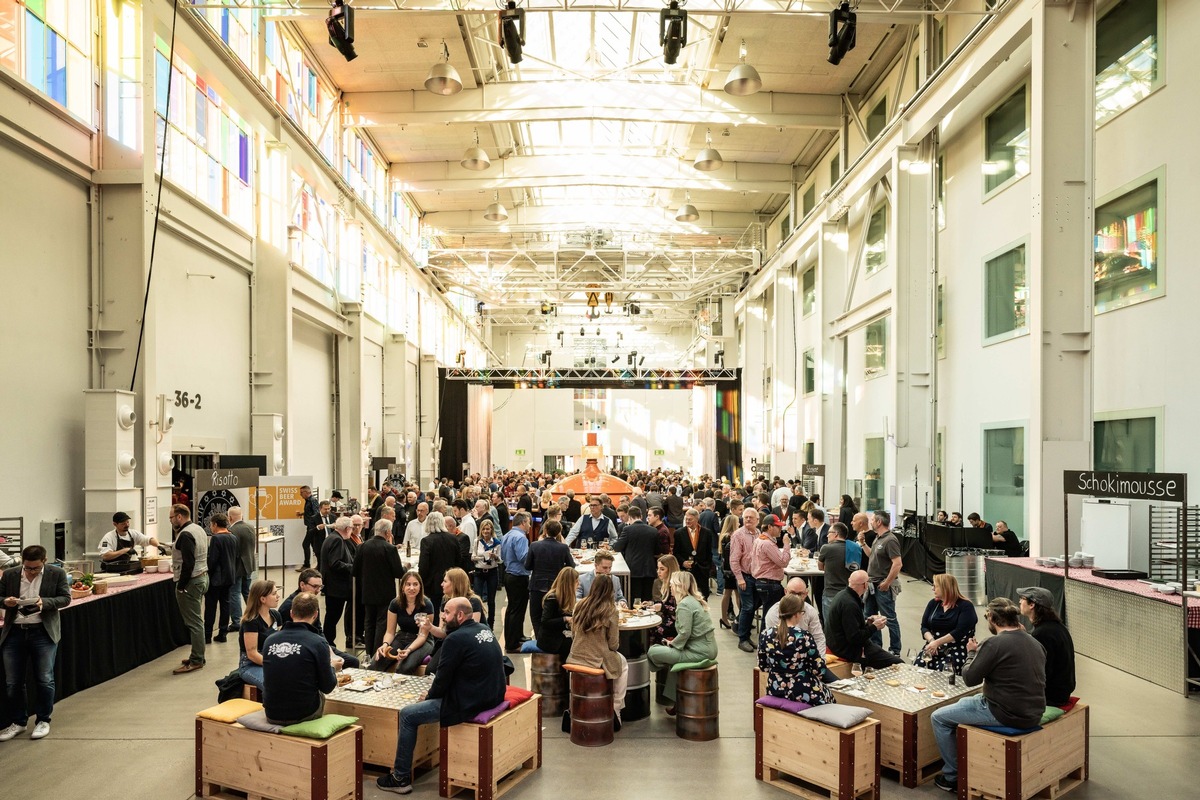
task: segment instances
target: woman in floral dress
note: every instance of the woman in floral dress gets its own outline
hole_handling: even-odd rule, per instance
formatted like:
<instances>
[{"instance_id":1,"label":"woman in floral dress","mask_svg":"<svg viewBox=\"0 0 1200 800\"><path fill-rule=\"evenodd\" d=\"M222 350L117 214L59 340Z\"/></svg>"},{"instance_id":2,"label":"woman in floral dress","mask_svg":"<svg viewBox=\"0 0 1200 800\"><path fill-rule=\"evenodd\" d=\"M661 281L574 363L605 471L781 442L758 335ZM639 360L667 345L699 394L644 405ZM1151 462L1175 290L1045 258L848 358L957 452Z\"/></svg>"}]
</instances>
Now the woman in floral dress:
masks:
<instances>
[{"instance_id":1,"label":"woman in floral dress","mask_svg":"<svg viewBox=\"0 0 1200 800\"><path fill-rule=\"evenodd\" d=\"M836 702L822 679L826 664L811 635L799 626L803 613L803 599L794 595L785 595L780 604L780 623L778 627L765 632L760 636L758 660L760 669L767 677L767 695L805 703L813 706Z\"/></svg>"}]
</instances>

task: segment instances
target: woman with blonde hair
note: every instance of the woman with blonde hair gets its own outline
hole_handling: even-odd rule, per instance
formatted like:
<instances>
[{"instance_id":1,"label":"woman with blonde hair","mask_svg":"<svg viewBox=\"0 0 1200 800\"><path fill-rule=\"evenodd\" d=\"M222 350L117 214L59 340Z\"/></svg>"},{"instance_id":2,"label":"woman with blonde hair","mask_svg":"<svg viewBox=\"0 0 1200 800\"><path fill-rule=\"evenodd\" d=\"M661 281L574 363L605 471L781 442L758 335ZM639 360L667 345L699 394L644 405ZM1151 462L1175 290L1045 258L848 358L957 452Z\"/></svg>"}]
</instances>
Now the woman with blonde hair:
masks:
<instances>
[{"instance_id":1,"label":"woman with blonde hair","mask_svg":"<svg viewBox=\"0 0 1200 800\"><path fill-rule=\"evenodd\" d=\"M422 579L417 571L411 569L401 579L401 594L389 604L387 615L387 626L384 642L374 655L371 669L412 675L416 673L426 657L432 654L434 646L422 624L433 616L434 608L432 602L425 596Z\"/></svg>"},{"instance_id":2,"label":"woman with blonde hair","mask_svg":"<svg viewBox=\"0 0 1200 800\"><path fill-rule=\"evenodd\" d=\"M739 611L737 606L738 594L736 577L730 565L731 538L738 529L741 521L735 514L730 514L725 517L719 536L719 546L722 558L722 565L724 584L724 589L721 600L721 608L720 627L732 630L731 615L733 623L738 619Z\"/></svg>"},{"instance_id":3,"label":"woman with blonde hair","mask_svg":"<svg viewBox=\"0 0 1200 800\"><path fill-rule=\"evenodd\" d=\"M621 726L621 712L624 707L626 690L628 683L628 664L624 655L618 652L619 642L619 621L613 582L609 580L595 580L587 596L578 601L574 609L571 626L572 632L570 651L565 663L602 669L607 677L613 680L614 729L619 731ZM564 718L564 725L569 724L569 710Z\"/></svg>"},{"instance_id":4,"label":"woman with blonde hair","mask_svg":"<svg viewBox=\"0 0 1200 800\"><path fill-rule=\"evenodd\" d=\"M536 633L536 646L541 652L555 653L565 660L569 655L572 642L571 622L576 604L576 590L579 581L578 572L572 567L562 567L542 602L541 624Z\"/></svg>"},{"instance_id":5,"label":"woman with blonde hair","mask_svg":"<svg viewBox=\"0 0 1200 800\"><path fill-rule=\"evenodd\" d=\"M678 663L717 659L717 647L714 634L715 628L708 612L708 607L696 585L694 577L690 572L678 571L670 577L669 588L676 602L675 636L649 648L647 658L651 668L655 670L666 669ZM674 715L674 703L676 696L677 674L669 671L663 692L672 703L666 710L669 715Z\"/></svg>"},{"instance_id":6,"label":"woman with blonde hair","mask_svg":"<svg viewBox=\"0 0 1200 800\"><path fill-rule=\"evenodd\" d=\"M263 685L262 651L266 638L282 626L282 617L276 609L280 602L280 593L274 581L258 579L251 586L239 630L239 675L245 683L252 685L262 691Z\"/></svg>"},{"instance_id":7,"label":"woman with blonde hair","mask_svg":"<svg viewBox=\"0 0 1200 800\"><path fill-rule=\"evenodd\" d=\"M675 619L677 602L670 589L670 581L673 575L680 571L677 559L670 554L659 557L657 564L657 576L653 584L652 594L654 599L652 610L659 614L661 618L660 624L650 631L649 638L650 644L657 644L676 635Z\"/></svg>"},{"instance_id":8,"label":"woman with blonde hair","mask_svg":"<svg viewBox=\"0 0 1200 800\"><path fill-rule=\"evenodd\" d=\"M800 626L804 611L804 601L800 596L788 594L779 603L780 622L778 626L764 630L759 640L758 665L767 678L766 695L816 705L836 702L833 695L822 680L826 667L825 661L810 633Z\"/></svg>"},{"instance_id":9,"label":"woman with blonde hair","mask_svg":"<svg viewBox=\"0 0 1200 800\"><path fill-rule=\"evenodd\" d=\"M967 656L966 643L974 634L979 619L973 604L962 596L957 580L954 576L944 573L933 576L933 599L929 601L922 617L921 626L924 646L913 662L914 666L923 667L941 671L952 664L956 674L961 674Z\"/></svg>"}]
</instances>

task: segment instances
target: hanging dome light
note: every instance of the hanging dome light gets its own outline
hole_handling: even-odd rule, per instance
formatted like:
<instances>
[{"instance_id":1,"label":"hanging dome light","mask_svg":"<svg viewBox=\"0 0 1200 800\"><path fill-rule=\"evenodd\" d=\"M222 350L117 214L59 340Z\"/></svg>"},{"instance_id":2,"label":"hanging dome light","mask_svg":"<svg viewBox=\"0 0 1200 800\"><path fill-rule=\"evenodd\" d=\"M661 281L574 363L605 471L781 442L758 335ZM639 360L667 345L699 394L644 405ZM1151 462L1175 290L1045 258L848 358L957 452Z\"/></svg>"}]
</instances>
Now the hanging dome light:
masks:
<instances>
[{"instance_id":1,"label":"hanging dome light","mask_svg":"<svg viewBox=\"0 0 1200 800\"><path fill-rule=\"evenodd\" d=\"M740 62L730 72L724 84L724 92L736 96L746 96L756 94L762 87L762 81L756 69L746 63L746 42L742 40L740 46Z\"/></svg>"},{"instance_id":2,"label":"hanging dome light","mask_svg":"<svg viewBox=\"0 0 1200 800\"><path fill-rule=\"evenodd\" d=\"M475 129L474 136L474 145L470 147L465 151L462 159L459 164L464 168L476 171L482 171L488 169L491 165L490 159L487 154L479 145L479 138L477 129Z\"/></svg>"},{"instance_id":3,"label":"hanging dome light","mask_svg":"<svg viewBox=\"0 0 1200 800\"><path fill-rule=\"evenodd\" d=\"M693 165L695 169L706 172L720 169L723 165L723 161L719 152L712 147L711 136L711 131L706 129L706 146L698 155Z\"/></svg>"},{"instance_id":4,"label":"hanging dome light","mask_svg":"<svg viewBox=\"0 0 1200 800\"><path fill-rule=\"evenodd\" d=\"M700 216L699 212L694 205L690 204L690 193L685 195L685 203L679 209L675 216L675 220L679 222L695 222L699 220Z\"/></svg>"},{"instance_id":5,"label":"hanging dome light","mask_svg":"<svg viewBox=\"0 0 1200 800\"><path fill-rule=\"evenodd\" d=\"M484 219L495 222L501 222L507 220L509 215L505 207L498 201L498 191L494 195L494 202L487 207L484 214Z\"/></svg>"},{"instance_id":6,"label":"hanging dome light","mask_svg":"<svg viewBox=\"0 0 1200 800\"><path fill-rule=\"evenodd\" d=\"M454 95L464 89L459 73L449 62L449 51L444 39L442 43L443 60L432 67L424 83L425 88L432 93L445 96Z\"/></svg>"}]
</instances>

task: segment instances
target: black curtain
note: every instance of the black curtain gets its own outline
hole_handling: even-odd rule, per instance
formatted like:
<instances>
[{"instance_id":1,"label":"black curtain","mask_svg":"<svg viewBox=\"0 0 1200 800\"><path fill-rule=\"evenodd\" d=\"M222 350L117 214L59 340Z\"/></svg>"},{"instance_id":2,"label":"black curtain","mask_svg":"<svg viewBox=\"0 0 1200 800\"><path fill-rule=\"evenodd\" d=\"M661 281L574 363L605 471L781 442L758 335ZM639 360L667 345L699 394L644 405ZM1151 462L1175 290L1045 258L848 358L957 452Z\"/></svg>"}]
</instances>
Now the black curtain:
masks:
<instances>
[{"instance_id":1,"label":"black curtain","mask_svg":"<svg viewBox=\"0 0 1200 800\"><path fill-rule=\"evenodd\" d=\"M468 411L467 397L468 393L468 382L447 380L447 370L443 368L439 370L439 432L442 442L439 458L441 476L452 478L458 483L462 477L462 465L468 461L468 433L467 429Z\"/></svg>"},{"instance_id":2,"label":"black curtain","mask_svg":"<svg viewBox=\"0 0 1200 800\"><path fill-rule=\"evenodd\" d=\"M742 379L740 367L735 381L723 381L717 384L715 393L716 405L716 464L717 476L725 476L735 483L740 481L742 457L740 408L741 401Z\"/></svg>"}]
</instances>

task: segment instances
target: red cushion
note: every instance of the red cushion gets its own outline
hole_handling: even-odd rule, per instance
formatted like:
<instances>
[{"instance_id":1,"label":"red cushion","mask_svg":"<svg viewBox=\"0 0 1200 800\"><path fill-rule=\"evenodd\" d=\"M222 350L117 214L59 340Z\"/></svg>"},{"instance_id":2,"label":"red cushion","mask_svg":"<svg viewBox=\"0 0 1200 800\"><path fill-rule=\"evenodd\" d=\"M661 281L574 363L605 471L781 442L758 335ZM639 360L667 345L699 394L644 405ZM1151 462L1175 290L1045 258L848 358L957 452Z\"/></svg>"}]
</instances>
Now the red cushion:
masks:
<instances>
[{"instance_id":1,"label":"red cushion","mask_svg":"<svg viewBox=\"0 0 1200 800\"><path fill-rule=\"evenodd\" d=\"M1075 706L1079 701L1081 699L1075 696L1071 696L1069 700L1066 704L1059 706L1064 712L1070 712Z\"/></svg>"},{"instance_id":2,"label":"red cushion","mask_svg":"<svg viewBox=\"0 0 1200 800\"><path fill-rule=\"evenodd\" d=\"M508 685L506 688L505 695L505 701L509 703L510 708L518 705L531 698L534 693L521 687Z\"/></svg>"}]
</instances>

